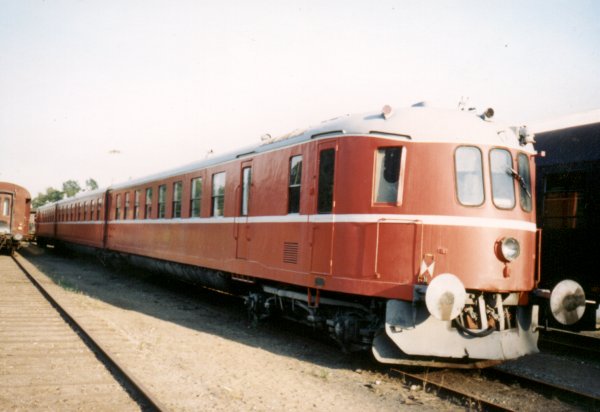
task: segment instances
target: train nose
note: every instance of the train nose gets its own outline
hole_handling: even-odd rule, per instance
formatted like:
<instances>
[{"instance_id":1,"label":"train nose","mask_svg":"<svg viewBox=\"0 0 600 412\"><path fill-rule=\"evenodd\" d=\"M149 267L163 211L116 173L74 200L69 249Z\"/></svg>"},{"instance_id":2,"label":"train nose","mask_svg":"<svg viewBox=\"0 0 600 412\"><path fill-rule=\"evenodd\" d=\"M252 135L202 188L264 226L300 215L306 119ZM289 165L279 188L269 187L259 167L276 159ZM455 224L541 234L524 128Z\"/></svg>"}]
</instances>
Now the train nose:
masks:
<instances>
[{"instance_id":1,"label":"train nose","mask_svg":"<svg viewBox=\"0 0 600 412\"><path fill-rule=\"evenodd\" d=\"M584 314L586 306L585 294L582 287L575 281L567 279L560 282L553 289L550 296L550 307L553 317L560 323L564 325L570 325L578 321Z\"/></svg>"}]
</instances>

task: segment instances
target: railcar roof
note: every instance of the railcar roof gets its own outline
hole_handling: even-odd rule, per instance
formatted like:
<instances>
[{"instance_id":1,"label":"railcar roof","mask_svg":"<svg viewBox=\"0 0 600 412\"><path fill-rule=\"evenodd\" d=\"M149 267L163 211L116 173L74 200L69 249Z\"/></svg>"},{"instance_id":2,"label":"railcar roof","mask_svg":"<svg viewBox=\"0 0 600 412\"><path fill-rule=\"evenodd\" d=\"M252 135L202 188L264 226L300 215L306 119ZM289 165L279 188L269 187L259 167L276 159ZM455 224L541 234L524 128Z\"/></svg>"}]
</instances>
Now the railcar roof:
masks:
<instances>
[{"instance_id":1,"label":"railcar roof","mask_svg":"<svg viewBox=\"0 0 600 412\"><path fill-rule=\"evenodd\" d=\"M546 156L536 159L536 163L541 166L575 163L600 160L600 119L598 123L586 124L574 127L564 128L556 130L552 130L536 134L536 149L546 151Z\"/></svg>"},{"instance_id":2,"label":"railcar roof","mask_svg":"<svg viewBox=\"0 0 600 412\"><path fill-rule=\"evenodd\" d=\"M30 198L31 197L29 191L23 187L19 185L10 182L6 182L0 181L0 191L4 190L5 191L17 192L26 194L26 198Z\"/></svg>"},{"instance_id":3,"label":"railcar roof","mask_svg":"<svg viewBox=\"0 0 600 412\"><path fill-rule=\"evenodd\" d=\"M347 115L324 121L315 126L293 132L276 138L272 138L219 156L212 157L177 168L116 184L98 191L100 193L109 189L116 190L143 184L152 181L170 177L234 160L240 158L264 153L281 148L292 146L316 139L362 135L384 136L401 140L416 142L444 142L511 147L529 151L533 150L532 146L523 147L519 145L519 141L514 129L479 116L471 111L466 111L413 106L413 107L394 110L384 117L382 111L363 114ZM63 203L90 196L94 193L87 192L58 202Z\"/></svg>"}]
</instances>

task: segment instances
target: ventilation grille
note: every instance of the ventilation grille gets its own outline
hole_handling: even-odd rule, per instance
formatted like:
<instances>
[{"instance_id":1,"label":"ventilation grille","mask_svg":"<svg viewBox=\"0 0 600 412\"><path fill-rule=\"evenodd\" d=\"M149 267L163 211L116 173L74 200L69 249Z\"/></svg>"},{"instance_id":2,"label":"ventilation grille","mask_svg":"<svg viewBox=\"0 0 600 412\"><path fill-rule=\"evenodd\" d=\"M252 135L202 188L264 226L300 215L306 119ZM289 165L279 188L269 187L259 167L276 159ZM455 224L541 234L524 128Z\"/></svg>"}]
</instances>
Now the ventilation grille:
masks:
<instances>
[{"instance_id":1,"label":"ventilation grille","mask_svg":"<svg viewBox=\"0 0 600 412\"><path fill-rule=\"evenodd\" d=\"M283 263L297 264L298 260L299 243L288 242L284 242L283 257Z\"/></svg>"}]
</instances>

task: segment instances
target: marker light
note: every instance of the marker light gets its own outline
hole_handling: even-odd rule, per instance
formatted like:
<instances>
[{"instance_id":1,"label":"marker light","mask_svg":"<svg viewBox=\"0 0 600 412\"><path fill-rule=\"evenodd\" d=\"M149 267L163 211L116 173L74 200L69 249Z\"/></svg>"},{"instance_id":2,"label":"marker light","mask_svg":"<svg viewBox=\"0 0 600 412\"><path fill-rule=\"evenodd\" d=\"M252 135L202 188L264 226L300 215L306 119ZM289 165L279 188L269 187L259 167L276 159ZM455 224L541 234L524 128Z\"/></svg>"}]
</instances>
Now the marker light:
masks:
<instances>
[{"instance_id":1,"label":"marker light","mask_svg":"<svg viewBox=\"0 0 600 412\"><path fill-rule=\"evenodd\" d=\"M17 241L21 241L23 239L23 235L19 233L18 233L13 236L13 239Z\"/></svg>"},{"instance_id":2,"label":"marker light","mask_svg":"<svg viewBox=\"0 0 600 412\"><path fill-rule=\"evenodd\" d=\"M466 291L462 283L459 278L452 274L446 273L434 277L427 288L425 299L427 308L431 315L440 320L445 321L449 321L457 317L462 311L465 305L466 295Z\"/></svg>"},{"instance_id":3,"label":"marker light","mask_svg":"<svg viewBox=\"0 0 600 412\"><path fill-rule=\"evenodd\" d=\"M519 242L515 239L510 237L500 239L500 249L501 257L508 262L513 261L519 257L520 253L520 246Z\"/></svg>"}]
</instances>

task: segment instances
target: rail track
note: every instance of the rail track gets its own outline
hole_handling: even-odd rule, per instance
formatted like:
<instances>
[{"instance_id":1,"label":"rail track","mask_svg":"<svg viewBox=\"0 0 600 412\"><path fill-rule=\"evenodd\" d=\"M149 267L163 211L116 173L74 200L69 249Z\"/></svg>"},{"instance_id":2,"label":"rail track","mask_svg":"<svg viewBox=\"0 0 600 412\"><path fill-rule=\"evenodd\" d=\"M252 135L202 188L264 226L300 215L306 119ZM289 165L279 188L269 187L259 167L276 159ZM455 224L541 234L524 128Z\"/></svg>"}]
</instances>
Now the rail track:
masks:
<instances>
[{"instance_id":1,"label":"rail track","mask_svg":"<svg viewBox=\"0 0 600 412\"><path fill-rule=\"evenodd\" d=\"M107 383L105 379L95 384L91 392L97 391L97 386L119 386L126 391L136 408L149 411L165 411L166 409L147 388L126 369L119 360L88 331L82 327L75 314L69 312L36 277L36 270L31 266L25 264L19 254L12 256L0 256L0 279L4 293L1 300L0 313L4 315L0 326L0 348L0 365L5 371L4 378L0 377L0 387L8 396L4 399L0 394L0 405L11 407L9 395L20 396L31 384L48 389L50 393L34 401L40 403L32 406L48 408L48 404L73 407L68 397L70 393L74 392L77 384L73 382L78 376L71 376L64 382L56 376L48 377L53 383L43 382L43 373L51 375L55 368L60 375L88 375L86 370L70 371L64 372L65 367L64 363L74 362L70 350L77 353L86 352L85 348L81 350L82 344L95 355L95 361L103 364L116 383ZM105 406L114 403L112 392L99 396L91 395ZM59 351L63 356L53 360L53 351ZM83 368L99 368L88 361ZM75 406L85 408L89 406L79 404ZM56 312L53 316L49 305ZM22 370L30 370L30 375ZM39 292L36 296L34 288ZM35 351L41 347L42 351Z\"/></svg>"},{"instance_id":2,"label":"rail track","mask_svg":"<svg viewBox=\"0 0 600 412\"><path fill-rule=\"evenodd\" d=\"M524 410L525 399L523 395L528 391L532 391L546 399L557 399L564 403L564 408L571 408L583 410L600 410L600 395L590 393L583 390L554 383L520 373L495 367L488 368L477 372L450 370L422 371L416 372L395 367L390 369L389 374L400 378L410 385L420 385L424 390L433 391L444 397L448 397L472 410L493 411L513 411ZM543 405L538 404L540 410L544 409ZM505 393L499 397L497 393ZM494 388L496 385L504 388Z\"/></svg>"},{"instance_id":3,"label":"rail track","mask_svg":"<svg viewBox=\"0 0 600 412\"><path fill-rule=\"evenodd\" d=\"M576 354L583 357L600 360L600 332L596 332L592 335L577 333L555 329L541 330L539 346L541 350L555 352Z\"/></svg>"}]
</instances>

